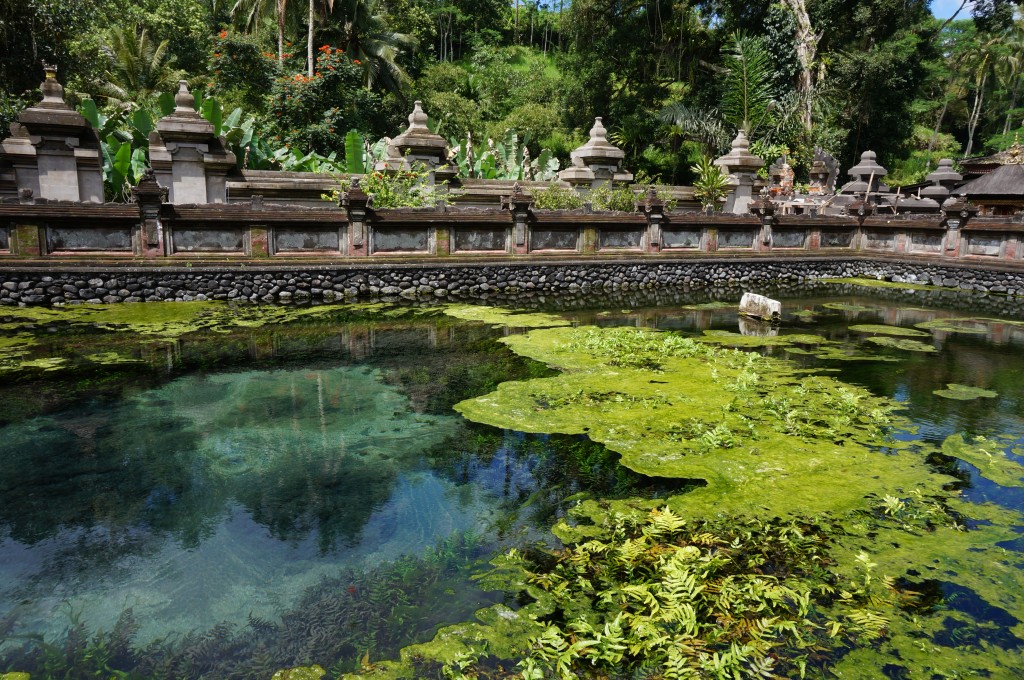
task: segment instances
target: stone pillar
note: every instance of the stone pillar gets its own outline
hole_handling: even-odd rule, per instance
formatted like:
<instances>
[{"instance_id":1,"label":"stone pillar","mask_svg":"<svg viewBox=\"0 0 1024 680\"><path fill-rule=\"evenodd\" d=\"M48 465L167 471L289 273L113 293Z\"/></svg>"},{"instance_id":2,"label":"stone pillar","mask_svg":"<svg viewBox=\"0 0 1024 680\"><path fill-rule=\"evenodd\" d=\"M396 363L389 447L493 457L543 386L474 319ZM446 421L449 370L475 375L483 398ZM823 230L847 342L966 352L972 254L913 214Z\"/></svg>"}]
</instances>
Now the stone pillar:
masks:
<instances>
[{"instance_id":1,"label":"stone pillar","mask_svg":"<svg viewBox=\"0 0 1024 680\"><path fill-rule=\"evenodd\" d=\"M152 169L148 169L137 186L132 189L132 195L139 209L140 215L140 228L133 237L135 254L145 257L158 257L166 254L164 229L160 217L162 205L167 201L168 189L159 185Z\"/></svg>"},{"instance_id":2,"label":"stone pillar","mask_svg":"<svg viewBox=\"0 0 1024 680\"><path fill-rule=\"evenodd\" d=\"M11 126L11 135L0 144L0 155L13 170L17 190L30 190L35 198L65 201L102 203L104 199L101 147L96 133L82 116L70 108L64 100L63 88L57 80L55 67L46 66L46 78L40 87L44 97L40 103L23 111Z\"/></svg>"},{"instance_id":3,"label":"stone pillar","mask_svg":"<svg viewBox=\"0 0 1024 680\"><path fill-rule=\"evenodd\" d=\"M368 254L368 249L366 243L368 239L367 228L367 220L371 199L362 189L359 182L359 178L353 178L348 191L342 194L341 201L341 206L346 209L348 220L348 256L364 256Z\"/></svg>"},{"instance_id":4,"label":"stone pillar","mask_svg":"<svg viewBox=\"0 0 1024 680\"><path fill-rule=\"evenodd\" d=\"M759 169L764 166L764 161L749 152L749 142L744 131L740 130L733 142L729 153L715 160L714 164L722 169L729 177L731 188L722 212L737 214L747 214L749 206L754 197L754 183Z\"/></svg>"},{"instance_id":5,"label":"stone pillar","mask_svg":"<svg viewBox=\"0 0 1024 680\"><path fill-rule=\"evenodd\" d=\"M644 212L648 222L647 235L647 248L649 252L661 252L661 232L664 215L665 202L657 194L656 187L650 186L642 203L638 202L635 206L637 210Z\"/></svg>"},{"instance_id":6,"label":"stone pillar","mask_svg":"<svg viewBox=\"0 0 1024 680\"><path fill-rule=\"evenodd\" d=\"M158 182L169 189L170 203L192 204L225 203L227 199L226 183L227 175L236 165L236 156L226 148L224 140L216 136L213 125L195 111L195 99L189 92L186 81L182 80L175 98L176 110L158 121L156 131L150 133L150 161Z\"/></svg>"},{"instance_id":7,"label":"stone pillar","mask_svg":"<svg viewBox=\"0 0 1024 680\"><path fill-rule=\"evenodd\" d=\"M445 138L431 132L427 124L429 119L423 109L420 101L415 101L413 112L408 116L409 124L407 129L387 145L387 157L375 165L375 170L388 171L411 170L416 164L423 164L428 173L427 183L434 184L436 174L451 175L447 167L448 147Z\"/></svg>"},{"instance_id":8,"label":"stone pillar","mask_svg":"<svg viewBox=\"0 0 1024 680\"><path fill-rule=\"evenodd\" d=\"M531 196L523 191L520 185L517 181L513 187L511 195L501 197L501 208L511 211L513 222L513 252L521 254L528 252L527 241L527 225L533 200Z\"/></svg>"},{"instance_id":9,"label":"stone pillar","mask_svg":"<svg viewBox=\"0 0 1024 680\"><path fill-rule=\"evenodd\" d=\"M607 140L607 132L602 122L602 118L598 117L590 131L589 141L571 153L571 165L559 173L559 178L581 193L612 183L628 183L633 181L633 175L621 167L626 154Z\"/></svg>"}]
</instances>

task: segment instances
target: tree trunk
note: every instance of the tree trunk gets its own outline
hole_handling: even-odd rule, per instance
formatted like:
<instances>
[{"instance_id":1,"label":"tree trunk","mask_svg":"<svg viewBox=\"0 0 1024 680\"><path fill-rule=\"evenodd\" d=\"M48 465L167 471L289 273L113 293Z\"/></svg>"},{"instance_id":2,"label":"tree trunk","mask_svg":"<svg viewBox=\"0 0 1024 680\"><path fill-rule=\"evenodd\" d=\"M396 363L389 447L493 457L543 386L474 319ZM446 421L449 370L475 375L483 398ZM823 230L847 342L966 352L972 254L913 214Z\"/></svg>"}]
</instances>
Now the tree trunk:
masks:
<instances>
[{"instance_id":1,"label":"tree trunk","mask_svg":"<svg viewBox=\"0 0 1024 680\"><path fill-rule=\"evenodd\" d=\"M964 155L966 157L970 157L973 148L974 136L980 117L984 94L984 89L987 78L987 73L981 77L979 82L975 100L969 120L968 129L968 139Z\"/></svg>"},{"instance_id":2,"label":"tree trunk","mask_svg":"<svg viewBox=\"0 0 1024 680\"><path fill-rule=\"evenodd\" d=\"M308 24L307 51L308 77L312 78L314 74L314 0L309 0Z\"/></svg>"},{"instance_id":3,"label":"tree trunk","mask_svg":"<svg viewBox=\"0 0 1024 680\"><path fill-rule=\"evenodd\" d=\"M785 0L785 4L792 12L796 21L795 48L800 68L797 78L796 90L801 95L802 101L801 121L806 133L811 134L813 127L813 109L812 94L815 86L814 77L814 65L819 37L814 33L807 10L805 0Z\"/></svg>"},{"instance_id":4,"label":"tree trunk","mask_svg":"<svg viewBox=\"0 0 1024 680\"><path fill-rule=\"evenodd\" d=\"M285 12L287 0L277 0L278 47L278 56L279 68L283 68L283 39L285 20Z\"/></svg>"}]
</instances>

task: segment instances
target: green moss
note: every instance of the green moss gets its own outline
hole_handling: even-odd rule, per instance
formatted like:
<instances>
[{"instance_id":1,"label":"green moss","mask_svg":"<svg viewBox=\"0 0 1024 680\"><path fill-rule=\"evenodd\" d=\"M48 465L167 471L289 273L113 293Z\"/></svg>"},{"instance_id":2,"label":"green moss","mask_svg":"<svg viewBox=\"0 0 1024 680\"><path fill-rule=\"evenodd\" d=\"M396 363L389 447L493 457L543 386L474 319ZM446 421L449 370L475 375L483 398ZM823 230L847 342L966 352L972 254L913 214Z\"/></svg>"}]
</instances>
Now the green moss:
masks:
<instances>
[{"instance_id":1,"label":"green moss","mask_svg":"<svg viewBox=\"0 0 1024 680\"><path fill-rule=\"evenodd\" d=\"M868 342L882 346L908 351L932 353L938 351L933 345L918 341L905 338L898 338L887 336L874 336L864 339Z\"/></svg>"},{"instance_id":2,"label":"green moss","mask_svg":"<svg viewBox=\"0 0 1024 680\"><path fill-rule=\"evenodd\" d=\"M34 368L41 369L45 371L53 371L58 370L66 363L66 359L58 357L46 357L22 361L19 366L21 368Z\"/></svg>"},{"instance_id":3,"label":"green moss","mask_svg":"<svg viewBox=\"0 0 1024 680\"><path fill-rule=\"evenodd\" d=\"M947 437L942 446L943 453L969 463L975 467L983 477L1007 487L1024 487L1024 469L1019 462L1006 457L1006 444L980 435L969 440L959 433Z\"/></svg>"},{"instance_id":4,"label":"green moss","mask_svg":"<svg viewBox=\"0 0 1024 680\"><path fill-rule=\"evenodd\" d=\"M317 665L306 667L298 667L290 669L281 670L277 672L272 676L272 680L319 680L326 674L326 670Z\"/></svg>"},{"instance_id":5,"label":"green moss","mask_svg":"<svg viewBox=\"0 0 1024 680\"><path fill-rule=\"evenodd\" d=\"M947 384L947 389L938 390L934 390L932 394L945 398L965 401L974 400L980 398L994 398L998 396L997 392L977 387L963 385L954 383Z\"/></svg>"},{"instance_id":6,"label":"green moss","mask_svg":"<svg viewBox=\"0 0 1024 680\"><path fill-rule=\"evenodd\" d=\"M832 284L846 284L872 288L886 288L910 290L935 290L950 289L942 287L926 284L908 283L896 282L865 278L829 278L821 280L822 282Z\"/></svg>"},{"instance_id":7,"label":"green moss","mask_svg":"<svg viewBox=\"0 0 1024 680\"><path fill-rule=\"evenodd\" d=\"M877 308L873 307L869 307L861 305L849 303L834 302L832 303L824 303L822 306L827 309L856 313L872 311L877 311Z\"/></svg>"},{"instance_id":8,"label":"green moss","mask_svg":"<svg viewBox=\"0 0 1024 680\"><path fill-rule=\"evenodd\" d=\"M931 479L931 488L938 489L942 479L929 473L921 455L894 447L892 456L876 452L875 447L889 444L881 427L898 421L896 404L829 377L804 375L786 361L712 347L671 334L631 329L553 328L503 339L514 351L565 371L556 377L501 384L494 393L459 403L455 408L469 419L499 427L545 433L585 434L622 455L622 464L643 475L707 480L707 486L684 496L674 508L709 508L732 514L763 509L776 514L834 511L857 507L866 493L891 494L917 486L921 479Z\"/></svg>"},{"instance_id":9,"label":"green moss","mask_svg":"<svg viewBox=\"0 0 1024 680\"><path fill-rule=\"evenodd\" d=\"M444 312L448 315L464 320L485 322L497 326L524 328L538 328L567 326L571 325L569 321L559 316L541 313L518 313L500 308L475 305L445 305Z\"/></svg>"},{"instance_id":10,"label":"green moss","mask_svg":"<svg viewBox=\"0 0 1024 680\"><path fill-rule=\"evenodd\" d=\"M892 326L877 324L858 324L849 326L848 330L860 333L877 334L906 337L928 337L931 333L897 326Z\"/></svg>"}]
</instances>

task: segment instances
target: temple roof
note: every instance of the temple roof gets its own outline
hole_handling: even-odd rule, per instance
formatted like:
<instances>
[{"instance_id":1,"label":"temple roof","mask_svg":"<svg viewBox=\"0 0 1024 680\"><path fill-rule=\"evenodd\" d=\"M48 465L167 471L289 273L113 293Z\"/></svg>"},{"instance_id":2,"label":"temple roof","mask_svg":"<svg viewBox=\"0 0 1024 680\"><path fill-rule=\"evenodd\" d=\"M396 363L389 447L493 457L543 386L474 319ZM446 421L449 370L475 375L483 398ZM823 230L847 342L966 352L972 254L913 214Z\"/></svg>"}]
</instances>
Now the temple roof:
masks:
<instances>
[{"instance_id":1,"label":"temple roof","mask_svg":"<svg viewBox=\"0 0 1024 680\"><path fill-rule=\"evenodd\" d=\"M990 172L968 182L956 189L953 193L957 195L965 195L970 198L983 197L1005 197L1024 198L1024 165L1016 164L1006 164L998 167Z\"/></svg>"}]
</instances>

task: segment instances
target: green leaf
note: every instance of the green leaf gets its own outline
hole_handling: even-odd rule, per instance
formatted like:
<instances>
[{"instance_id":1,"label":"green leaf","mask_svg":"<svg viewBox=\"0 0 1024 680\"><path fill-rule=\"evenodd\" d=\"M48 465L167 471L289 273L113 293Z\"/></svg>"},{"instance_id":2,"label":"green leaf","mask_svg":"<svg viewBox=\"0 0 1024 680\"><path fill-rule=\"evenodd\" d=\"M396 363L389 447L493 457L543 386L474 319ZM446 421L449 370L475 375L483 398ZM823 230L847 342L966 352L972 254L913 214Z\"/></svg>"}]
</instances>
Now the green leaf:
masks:
<instances>
[{"instance_id":1,"label":"green leaf","mask_svg":"<svg viewBox=\"0 0 1024 680\"><path fill-rule=\"evenodd\" d=\"M158 100L161 116L167 116L174 112L176 105L174 97L174 93L168 92L164 92L159 95Z\"/></svg>"},{"instance_id":2,"label":"green leaf","mask_svg":"<svg viewBox=\"0 0 1024 680\"><path fill-rule=\"evenodd\" d=\"M99 131L103 128L106 118L99 113L95 103L92 99L84 99L79 107L79 111L95 130Z\"/></svg>"},{"instance_id":3,"label":"green leaf","mask_svg":"<svg viewBox=\"0 0 1024 680\"><path fill-rule=\"evenodd\" d=\"M140 109L133 112L131 119L131 124L140 134L144 139L148 137L149 133L155 128L155 124L151 115L147 110Z\"/></svg>"},{"instance_id":4,"label":"green leaf","mask_svg":"<svg viewBox=\"0 0 1024 680\"><path fill-rule=\"evenodd\" d=\"M220 102L211 97L204 100L201 107L201 115L207 120L213 124L215 134L220 135L222 130L223 114Z\"/></svg>"},{"instance_id":5,"label":"green leaf","mask_svg":"<svg viewBox=\"0 0 1024 680\"><path fill-rule=\"evenodd\" d=\"M364 171L364 139L357 131L353 129L346 134L345 141L345 168L348 173L353 174L362 174Z\"/></svg>"},{"instance_id":6,"label":"green leaf","mask_svg":"<svg viewBox=\"0 0 1024 680\"><path fill-rule=\"evenodd\" d=\"M130 166L131 173L130 180L133 185L138 183L145 171L149 166L146 150L142 148L135 148L132 152Z\"/></svg>"},{"instance_id":7,"label":"green leaf","mask_svg":"<svg viewBox=\"0 0 1024 680\"><path fill-rule=\"evenodd\" d=\"M226 119L223 124L223 129L231 129L237 127L241 118L243 112L240 107L236 107Z\"/></svg>"}]
</instances>

